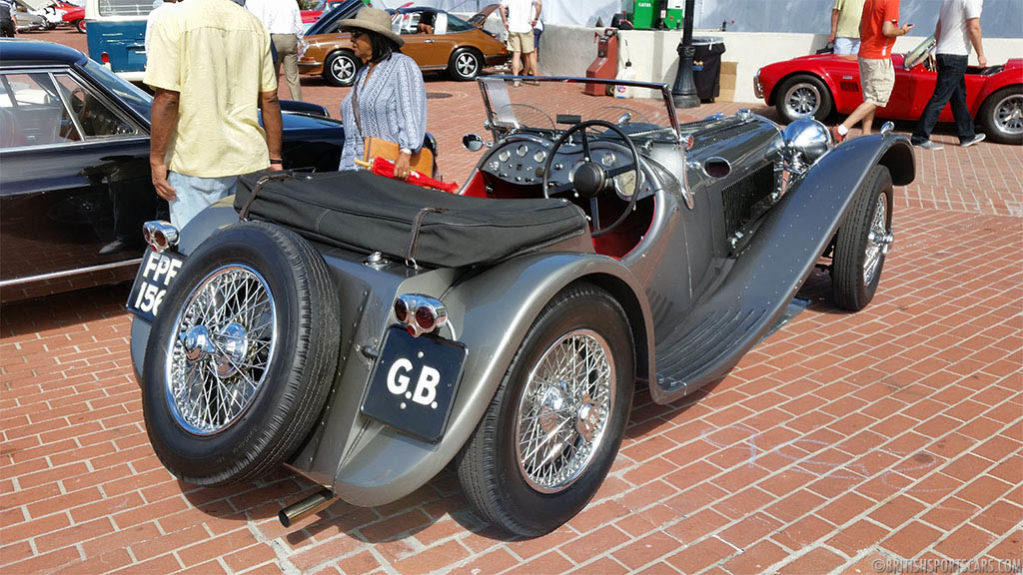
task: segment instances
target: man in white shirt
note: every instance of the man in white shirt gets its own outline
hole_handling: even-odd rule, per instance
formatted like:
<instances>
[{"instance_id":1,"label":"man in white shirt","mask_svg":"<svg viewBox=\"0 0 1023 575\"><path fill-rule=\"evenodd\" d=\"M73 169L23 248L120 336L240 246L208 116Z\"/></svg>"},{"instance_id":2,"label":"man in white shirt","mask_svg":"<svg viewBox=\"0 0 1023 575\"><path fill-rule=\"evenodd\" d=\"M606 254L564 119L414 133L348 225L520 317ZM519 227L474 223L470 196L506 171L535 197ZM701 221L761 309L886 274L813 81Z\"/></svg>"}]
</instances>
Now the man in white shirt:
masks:
<instances>
[{"instance_id":1,"label":"man in white shirt","mask_svg":"<svg viewBox=\"0 0 1023 575\"><path fill-rule=\"evenodd\" d=\"M299 45L304 33L300 10L296 0L246 0L245 7L260 19L270 33L277 56L274 61L275 71L279 75L282 62L292 100L302 100L301 93L300 77L297 64L298 59Z\"/></svg>"},{"instance_id":2,"label":"man in white shirt","mask_svg":"<svg viewBox=\"0 0 1023 575\"><path fill-rule=\"evenodd\" d=\"M985 139L985 134L977 134L966 103L966 91L965 78L971 47L976 50L979 66L986 67L987 61L983 48L980 22L983 0L943 0L935 30L937 66L938 70L935 90L920 119L912 136L912 144L930 150L941 150L942 146L931 141L930 136L945 105L950 102L957 129L961 147L969 147Z\"/></svg>"},{"instance_id":3,"label":"man in white shirt","mask_svg":"<svg viewBox=\"0 0 1023 575\"><path fill-rule=\"evenodd\" d=\"M158 4L154 8L148 15L144 39L144 48L147 54L149 54L151 33L155 22L162 16L165 11L173 6L179 0L157 0Z\"/></svg>"},{"instance_id":4,"label":"man in white shirt","mask_svg":"<svg viewBox=\"0 0 1023 575\"><path fill-rule=\"evenodd\" d=\"M525 75L536 75L536 56L534 43L533 28L537 23L542 7L542 0L501 0L500 14L505 27L508 32L508 49L513 52L512 65L512 74L518 76L523 66L522 61L525 54Z\"/></svg>"}]
</instances>

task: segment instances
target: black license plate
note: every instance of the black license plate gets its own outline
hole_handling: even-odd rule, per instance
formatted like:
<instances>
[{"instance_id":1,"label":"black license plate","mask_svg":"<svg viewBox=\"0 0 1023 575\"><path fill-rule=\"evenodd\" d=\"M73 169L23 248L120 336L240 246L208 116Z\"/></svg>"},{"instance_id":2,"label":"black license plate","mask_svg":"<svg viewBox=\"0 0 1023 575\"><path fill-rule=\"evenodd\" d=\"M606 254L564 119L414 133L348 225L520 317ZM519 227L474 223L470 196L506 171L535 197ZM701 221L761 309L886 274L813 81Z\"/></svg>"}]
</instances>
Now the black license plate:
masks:
<instances>
[{"instance_id":1,"label":"black license plate","mask_svg":"<svg viewBox=\"0 0 1023 575\"><path fill-rule=\"evenodd\" d=\"M461 376L467 349L463 344L430 335L414 338L402 327L392 327L388 331L367 392L361 407L361 413L411 436L433 443L437 442L444 434Z\"/></svg>"},{"instance_id":2,"label":"black license plate","mask_svg":"<svg viewBox=\"0 0 1023 575\"><path fill-rule=\"evenodd\" d=\"M177 253L169 252L158 253L148 248L138 271L126 306L128 311L150 322L154 321L166 294L168 288L176 277L183 263L185 258Z\"/></svg>"}]
</instances>

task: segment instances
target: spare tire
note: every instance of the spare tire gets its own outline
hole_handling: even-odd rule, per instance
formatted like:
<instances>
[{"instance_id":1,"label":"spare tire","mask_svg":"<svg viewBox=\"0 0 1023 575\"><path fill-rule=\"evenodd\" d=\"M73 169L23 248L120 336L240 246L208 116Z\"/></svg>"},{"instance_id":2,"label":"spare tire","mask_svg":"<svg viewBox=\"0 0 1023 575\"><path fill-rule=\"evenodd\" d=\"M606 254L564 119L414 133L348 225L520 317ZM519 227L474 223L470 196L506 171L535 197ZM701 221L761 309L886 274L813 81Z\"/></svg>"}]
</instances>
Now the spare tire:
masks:
<instances>
[{"instance_id":1,"label":"spare tire","mask_svg":"<svg viewBox=\"0 0 1023 575\"><path fill-rule=\"evenodd\" d=\"M151 329L143 370L143 411L149 437L157 456L172 473L188 483L213 486L254 479L276 468L299 448L323 409L337 367L340 336L339 300L324 260L306 240L288 230L266 223L238 223L212 235L196 249L182 267Z\"/></svg>"}]
</instances>

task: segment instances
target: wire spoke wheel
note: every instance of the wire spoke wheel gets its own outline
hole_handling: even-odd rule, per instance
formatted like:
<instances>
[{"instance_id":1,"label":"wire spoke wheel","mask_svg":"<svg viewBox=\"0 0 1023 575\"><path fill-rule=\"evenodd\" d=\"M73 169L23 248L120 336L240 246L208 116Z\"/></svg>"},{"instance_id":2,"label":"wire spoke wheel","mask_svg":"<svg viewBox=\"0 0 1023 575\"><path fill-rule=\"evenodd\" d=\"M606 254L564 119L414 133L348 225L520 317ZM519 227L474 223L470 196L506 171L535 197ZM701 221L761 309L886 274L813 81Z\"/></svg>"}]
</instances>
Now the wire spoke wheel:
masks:
<instances>
[{"instance_id":1,"label":"wire spoke wheel","mask_svg":"<svg viewBox=\"0 0 1023 575\"><path fill-rule=\"evenodd\" d=\"M583 474L593 459L593 455L603 440L614 405L616 377L611 351L603 337L591 330L582 329L570 332L548 348L530 372L516 415L516 458L523 477L529 486L542 493L554 493L565 489Z\"/></svg>"},{"instance_id":2,"label":"wire spoke wheel","mask_svg":"<svg viewBox=\"0 0 1023 575\"><path fill-rule=\"evenodd\" d=\"M263 385L276 348L278 321L276 305L265 278L252 268L242 265L231 265L214 269L192 290L177 317L172 337L168 343L166 367L166 395L174 420L188 432L197 435L212 435L227 429L244 414Z\"/></svg>"},{"instance_id":3,"label":"wire spoke wheel","mask_svg":"<svg viewBox=\"0 0 1023 575\"><path fill-rule=\"evenodd\" d=\"M889 231L886 227L887 217L887 206L886 199L883 194L878 199L875 211L871 223L865 250L865 256L863 266L863 283L870 284L874 280L881 257L887 250L887 246L891 242Z\"/></svg>"}]
</instances>

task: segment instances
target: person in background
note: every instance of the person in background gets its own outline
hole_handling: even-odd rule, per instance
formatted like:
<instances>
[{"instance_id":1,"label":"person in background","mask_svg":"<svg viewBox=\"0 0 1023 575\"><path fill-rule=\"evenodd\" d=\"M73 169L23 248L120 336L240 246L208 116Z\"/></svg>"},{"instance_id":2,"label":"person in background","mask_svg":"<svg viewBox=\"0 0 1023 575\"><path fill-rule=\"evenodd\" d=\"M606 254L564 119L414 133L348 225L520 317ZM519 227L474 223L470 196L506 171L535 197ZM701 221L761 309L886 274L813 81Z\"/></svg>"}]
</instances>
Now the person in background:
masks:
<instances>
[{"instance_id":1,"label":"person in background","mask_svg":"<svg viewBox=\"0 0 1023 575\"><path fill-rule=\"evenodd\" d=\"M980 20L984 0L943 0L934 34L936 41L937 77L935 89L918 122L911 139L913 145L932 150L941 150L942 146L931 141L930 136L945 105L950 102L961 147L968 147L985 140L985 134L977 134L966 103L965 73L967 69L971 45L977 52L978 62L981 67L988 66L983 47Z\"/></svg>"},{"instance_id":2,"label":"person in background","mask_svg":"<svg viewBox=\"0 0 1023 575\"><path fill-rule=\"evenodd\" d=\"M277 82L270 53L270 35L258 19L233 0L189 0L162 15L154 24L144 82L155 90L151 111L151 140L150 163L153 184L158 195L169 202L171 221L179 229L207 206L235 192L239 175L266 169L282 170L281 145L282 118L277 93ZM218 57L210 58L210 51L214 46ZM261 116L263 128L257 120L257 113Z\"/></svg>"},{"instance_id":3,"label":"person in background","mask_svg":"<svg viewBox=\"0 0 1023 575\"><path fill-rule=\"evenodd\" d=\"M15 33L16 27L12 7L6 0L0 0L0 37L4 37L11 38L15 37Z\"/></svg>"},{"instance_id":4,"label":"person in background","mask_svg":"<svg viewBox=\"0 0 1023 575\"><path fill-rule=\"evenodd\" d=\"M850 128L861 122L863 135L870 135L876 109L887 105L894 84L895 74L891 59L891 49L897 37L905 35L914 27L911 23L898 27L899 11L899 0L865 0L860 25L860 46L858 58L863 101L843 123L831 128L832 137L836 143L844 140Z\"/></svg>"},{"instance_id":5,"label":"person in background","mask_svg":"<svg viewBox=\"0 0 1023 575\"><path fill-rule=\"evenodd\" d=\"M540 39L544 30L544 24L542 19L538 18L533 26L534 46L533 68L532 75L538 75L538 65L540 46Z\"/></svg>"},{"instance_id":6,"label":"person in background","mask_svg":"<svg viewBox=\"0 0 1023 575\"><path fill-rule=\"evenodd\" d=\"M523 56L525 59L525 75L536 75L536 64L533 29L537 22L542 8L541 0L501 0L500 16L508 33L508 49L513 52L512 65L512 74L517 77L523 69Z\"/></svg>"},{"instance_id":7,"label":"person in background","mask_svg":"<svg viewBox=\"0 0 1023 575\"><path fill-rule=\"evenodd\" d=\"M275 52L274 61L275 73L279 76L282 63L290 94L292 100L302 100L298 65L299 47L304 35L304 29L301 18L301 13L296 0L246 0L245 5L248 10L257 16L270 32Z\"/></svg>"},{"instance_id":8,"label":"person in background","mask_svg":"<svg viewBox=\"0 0 1023 575\"><path fill-rule=\"evenodd\" d=\"M341 30L350 32L355 54L364 64L357 74L353 86L341 105L340 110L346 134L339 170L356 170L355 160L361 160L364 154L364 140L367 136L380 138L399 144L400 152L394 167L394 178L406 181L410 173L411 155L422 147L426 131L426 93L422 73L414 60L399 51L405 41L391 30L391 18L384 10L362 7L354 19L343 20L338 24Z\"/></svg>"},{"instance_id":9,"label":"person in background","mask_svg":"<svg viewBox=\"0 0 1023 575\"><path fill-rule=\"evenodd\" d=\"M834 55L845 56L856 56L860 46L859 29L864 0L835 0L831 16L831 28L828 41L834 45Z\"/></svg>"},{"instance_id":10,"label":"person in background","mask_svg":"<svg viewBox=\"0 0 1023 575\"><path fill-rule=\"evenodd\" d=\"M144 43L144 48L147 54L149 53L151 35L154 22L158 20L164 12L173 6L176 3L180 0L157 0L153 10L149 13L145 30Z\"/></svg>"}]
</instances>

